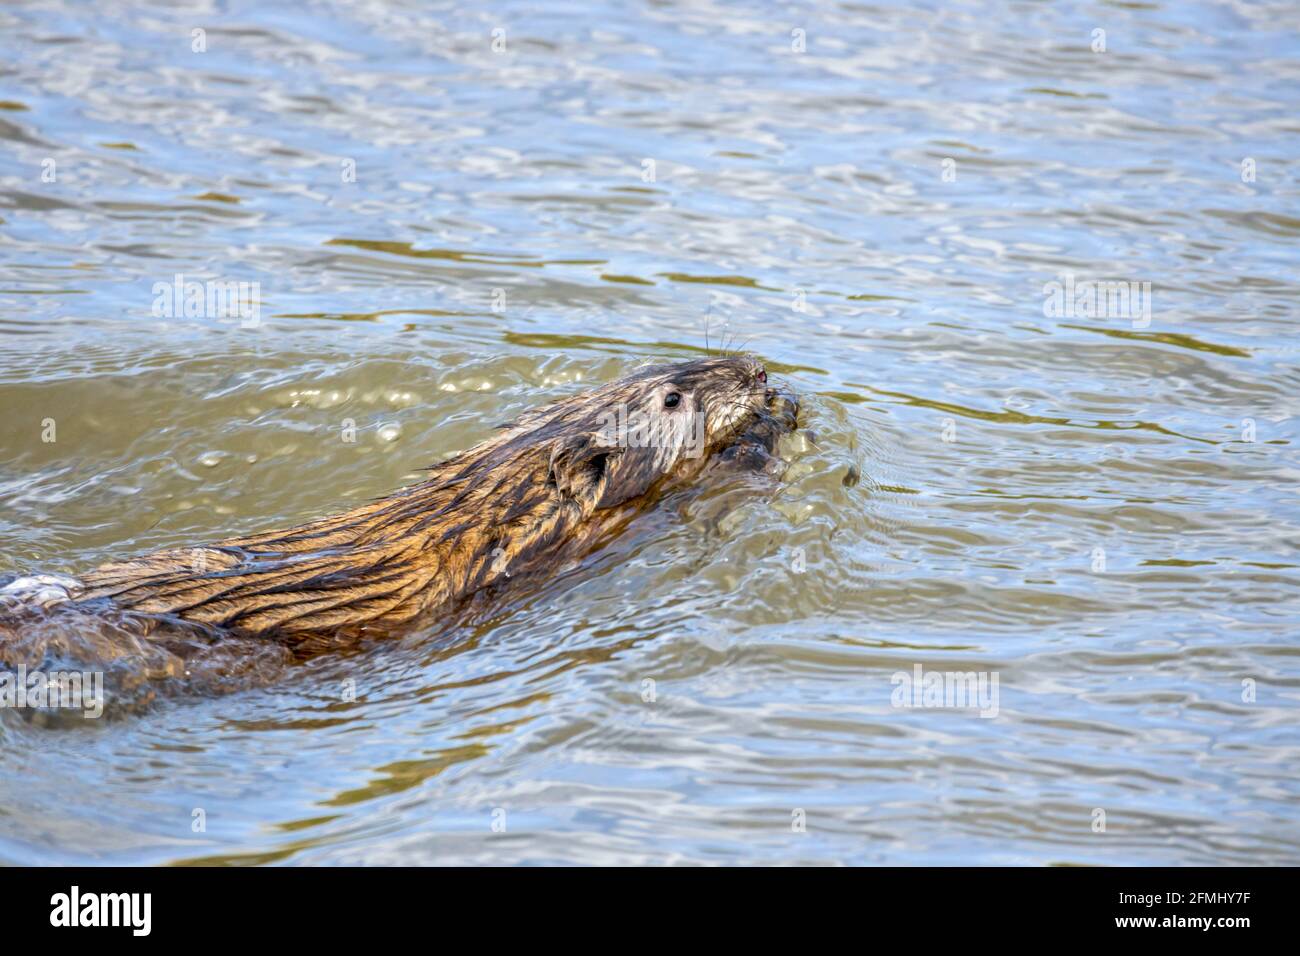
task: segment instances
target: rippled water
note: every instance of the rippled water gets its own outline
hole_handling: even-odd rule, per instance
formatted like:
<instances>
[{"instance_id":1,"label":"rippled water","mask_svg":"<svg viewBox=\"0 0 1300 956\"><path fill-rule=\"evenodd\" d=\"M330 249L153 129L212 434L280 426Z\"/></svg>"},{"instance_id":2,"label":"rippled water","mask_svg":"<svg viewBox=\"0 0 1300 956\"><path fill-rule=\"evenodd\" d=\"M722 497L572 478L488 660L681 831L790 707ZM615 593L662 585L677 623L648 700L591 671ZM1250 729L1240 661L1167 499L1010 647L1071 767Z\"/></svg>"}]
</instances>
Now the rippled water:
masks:
<instances>
[{"instance_id":1,"label":"rippled water","mask_svg":"<svg viewBox=\"0 0 1300 956\"><path fill-rule=\"evenodd\" d=\"M687 359L727 334L797 388L814 441L791 440L781 482L738 481L668 499L588 564L487 620L301 666L274 688L161 703L146 713L58 729L0 711L0 859L5 862L584 863L1300 863L1300 652L1297 648L1297 243L1300 239L1300 12L1293 3L498 3L490 10L388 2L127 4L27 4L0 10L0 571L83 571L111 557L284 525L386 493L518 412L653 359ZM154 286L176 277L260 283L259 320L156 315ZM998 678L997 714L895 706L898 680L917 668ZM1149 312L1053 308L1046 282L1149 282Z\"/></svg>"}]
</instances>

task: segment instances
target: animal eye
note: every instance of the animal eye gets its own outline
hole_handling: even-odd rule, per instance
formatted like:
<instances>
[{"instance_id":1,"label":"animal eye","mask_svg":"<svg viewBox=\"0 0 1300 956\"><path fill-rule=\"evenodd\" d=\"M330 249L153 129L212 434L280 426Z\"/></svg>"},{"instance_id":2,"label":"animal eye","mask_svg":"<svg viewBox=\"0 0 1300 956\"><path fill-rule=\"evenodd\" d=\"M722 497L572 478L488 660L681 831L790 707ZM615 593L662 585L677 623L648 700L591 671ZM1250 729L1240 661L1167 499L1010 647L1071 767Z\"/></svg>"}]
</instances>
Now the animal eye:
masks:
<instances>
[{"instance_id":1,"label":"animal eye","mask_svg":"<svg viewBox=\"0 0 1300 956\"><path fill-rule=\"evenodd\" d=\"M664 403L664 407L669 409L677 407L681 400L682 395L678 392L670 392L665 398Z\"/></svg>"}]
</instances>

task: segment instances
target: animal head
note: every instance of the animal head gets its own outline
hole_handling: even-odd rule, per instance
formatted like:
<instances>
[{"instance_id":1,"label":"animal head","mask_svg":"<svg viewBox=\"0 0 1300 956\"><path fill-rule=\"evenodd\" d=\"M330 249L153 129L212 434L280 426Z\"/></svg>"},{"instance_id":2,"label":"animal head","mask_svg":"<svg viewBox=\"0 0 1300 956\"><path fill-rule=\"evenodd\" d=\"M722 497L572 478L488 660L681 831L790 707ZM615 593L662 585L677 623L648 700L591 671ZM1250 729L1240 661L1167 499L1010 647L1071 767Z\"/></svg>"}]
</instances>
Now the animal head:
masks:
<instances>
[{"instance_id":1,"label":"animal head","mask_svg":"<svg viewBox=\"0 0 1300 956\"><path fill-rule=\"evenodd\" d=\"M704 458L730 441L748 423L763 412L768 395L767 374L761 363L749 357L721 357L676 364L645 367L619 380L551 406L554 413L540 430L543 440L550 442L550 479L562 494L590 507L608 507L645 493L656 481L671 474L689 460Z\"/></svg>"}]
</instances>

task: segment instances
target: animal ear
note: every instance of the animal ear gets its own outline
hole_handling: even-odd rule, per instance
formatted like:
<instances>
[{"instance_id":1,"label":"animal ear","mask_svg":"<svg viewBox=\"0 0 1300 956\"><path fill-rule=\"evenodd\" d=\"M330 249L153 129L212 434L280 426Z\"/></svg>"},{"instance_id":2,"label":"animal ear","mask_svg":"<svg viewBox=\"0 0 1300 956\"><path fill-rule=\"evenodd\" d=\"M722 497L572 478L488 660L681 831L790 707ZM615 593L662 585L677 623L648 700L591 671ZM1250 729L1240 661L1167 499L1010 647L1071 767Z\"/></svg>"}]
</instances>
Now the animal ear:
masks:
<instances>
[{"instance_id":1,"label":"animal ear","mask_svg":"<svg viewBox=\"0 0 1300 956\"><path fill-rule=\"evenodd\" d=\"M598 434L582 434L562 439L554 446L550 461L550 479L565 496L579 499L597 495L600 491L609 464L622 452L622 448L603 442Z\"/></svg>"}]
</instances>

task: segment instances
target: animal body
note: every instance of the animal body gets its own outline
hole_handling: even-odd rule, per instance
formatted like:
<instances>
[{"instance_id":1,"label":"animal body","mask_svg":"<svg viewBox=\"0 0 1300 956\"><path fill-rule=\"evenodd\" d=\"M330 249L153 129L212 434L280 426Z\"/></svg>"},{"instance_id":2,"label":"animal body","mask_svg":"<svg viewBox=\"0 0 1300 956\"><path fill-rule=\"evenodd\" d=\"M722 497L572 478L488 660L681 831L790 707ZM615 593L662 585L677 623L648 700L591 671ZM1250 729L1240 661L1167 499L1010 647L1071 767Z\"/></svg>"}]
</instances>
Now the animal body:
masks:
<instances>
[{"instance_id":1,"label":"animal body","mask_svg":"<svg viewBox=\"0 0 1300 956\"><path fill-rule=\"evenodd\" d=\"M227 659L248 652L307 651L400 632L487 588L538 573L585 552L655 499L659 488L729 462L763 465L781 434L794 426L796 405L769 387L765 368L752 358L729 356L639 369L628 376L525 414L488 440L429 469L425 480L360 507L298 526L113 561L74 578L46 575L19 578L0 590L0 664L34 666L48 658L142 656L166 670L183 672L190 647L224 641Z\"/></svg>"}]
</instances>

